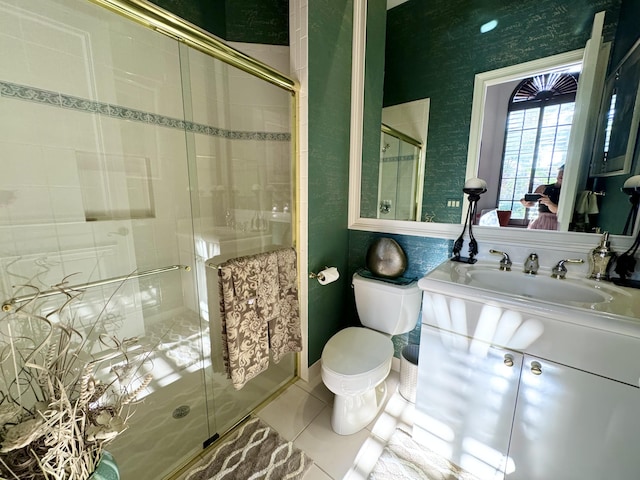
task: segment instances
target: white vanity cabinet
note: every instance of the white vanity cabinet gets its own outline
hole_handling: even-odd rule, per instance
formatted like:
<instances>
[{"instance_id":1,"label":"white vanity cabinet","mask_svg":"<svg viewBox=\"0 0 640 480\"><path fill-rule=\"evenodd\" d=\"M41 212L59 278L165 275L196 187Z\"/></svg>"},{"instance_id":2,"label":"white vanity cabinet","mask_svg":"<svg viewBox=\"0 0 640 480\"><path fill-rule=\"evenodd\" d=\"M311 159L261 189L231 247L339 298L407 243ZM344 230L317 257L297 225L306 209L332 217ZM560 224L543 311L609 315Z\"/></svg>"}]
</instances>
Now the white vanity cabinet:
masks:
<instances>
[{"instance_id":1,"label":"white vanity cabinet","mask_svg":"<svg viewBox=\"0 0 640 480\"><path fill-rule=\"evenodd\" d=\"M515 469L507 474L506 479L514 480L578 479L582 480L625 479L640 479L640 411L640 389L603 377L535 357L525 356L522 371L508 456L510 462ZM532 362L538 362L539 369L535 374L531 367Z\"/></svg>"},{"instance_id":2,"label":"white vanity cabinet","mask_svg":"<svg viewBox=\"0 0 640 480\"><path fill-rule=\"evenodd\" d=\"M540 305L528 299L504 298L475 289L421 280L424 292L414 435L414 439L482 479L535 480L623 480L640 479L640 320L614 317L604 313ZM600 328L599 320L612 323Z\"/></svg>"},{"instance_id":3,"label":"white vanity cabinet","mask_svg":"<svg viewBox=\"0 0 640 480\"><path fill-rule=\"evenodd\" d=\"M414 421L414 439L446 458L485 479L503 479L508 451L523 355L482 344L472 346L470 338L423 325L421 332L418 388Z\"/></svg>"}]
</instances>

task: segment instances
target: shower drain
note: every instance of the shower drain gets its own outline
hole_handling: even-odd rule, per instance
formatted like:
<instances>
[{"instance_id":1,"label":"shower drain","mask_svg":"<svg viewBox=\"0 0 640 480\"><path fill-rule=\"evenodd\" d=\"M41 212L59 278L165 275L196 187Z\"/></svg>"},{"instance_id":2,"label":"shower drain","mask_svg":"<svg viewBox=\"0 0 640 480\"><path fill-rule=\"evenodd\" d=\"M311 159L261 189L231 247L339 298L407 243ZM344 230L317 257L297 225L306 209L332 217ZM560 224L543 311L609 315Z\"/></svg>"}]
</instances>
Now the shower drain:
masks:
<instances>
[{"instance_id":1,"label":"shower drain","mask_svg":"<svg viewBox=\"0 0 640 480\"><path fill-rule=\"evenodd\" d=\"M172 414L173 418L178 419L186 417L190 412L190 407L187 405L183 405L181 406L180 406L175 409L174 410Z\"/></svg>"}]
</instances>

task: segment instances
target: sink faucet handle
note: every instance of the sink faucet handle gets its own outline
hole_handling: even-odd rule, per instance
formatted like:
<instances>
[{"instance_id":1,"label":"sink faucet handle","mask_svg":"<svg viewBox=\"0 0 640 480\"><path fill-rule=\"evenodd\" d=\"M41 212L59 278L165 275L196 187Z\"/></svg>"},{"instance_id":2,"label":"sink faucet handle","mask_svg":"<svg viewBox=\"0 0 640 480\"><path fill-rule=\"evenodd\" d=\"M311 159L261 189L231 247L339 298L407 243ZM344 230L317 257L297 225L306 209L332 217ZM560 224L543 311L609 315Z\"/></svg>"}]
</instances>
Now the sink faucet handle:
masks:
<instances>
[{"instance_id":1,"label":"sink faucet handle","mask_svg":"<svg viewBox=\"0 0 640 480\"><path fill-rule=\"evenodd\" d=\"M499 268L500 270L509 271L511 270L512 262L509 257L509 255L505 252L500 251L492 249L488 251L493 254L498 254L503 256L503 258L501 259Z\"/></svg>"},{"instance_id":2,"label":"sink faucet handle","mask_svg":"<svg viewBox=\"0 0 640 480\"><path fill-rule=\"evenodd\" d=\"M528 257L524 263L524 267L523 272L529 274L533 275L537 274L539 267L539 261L537 253L531 253Z\"/></svg>"},{"instance_id":3,"label":"sink faucet handle","mask_svg":"<svg viewBox=\"0 0 640 480\"><path fill-rule=\"evenodd\" d=\"M564 259L559 261L555 267L552 270L551 277L559 279L564 279L567 273L567 269L564 263L584 263L584 259Z\"/></svg>"}]
</instances>

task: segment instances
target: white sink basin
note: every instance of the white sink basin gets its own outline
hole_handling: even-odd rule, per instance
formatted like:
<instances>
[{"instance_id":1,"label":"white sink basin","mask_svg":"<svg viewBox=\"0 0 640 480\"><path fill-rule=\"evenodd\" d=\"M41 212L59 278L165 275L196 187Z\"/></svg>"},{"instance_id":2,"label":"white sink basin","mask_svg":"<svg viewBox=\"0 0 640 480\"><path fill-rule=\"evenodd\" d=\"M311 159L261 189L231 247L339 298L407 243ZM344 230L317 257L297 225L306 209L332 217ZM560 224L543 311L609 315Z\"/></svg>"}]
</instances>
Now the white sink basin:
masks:
<instances>
[{"instance_id":1,"label":"white sink basin","mask_svg":"<svg viewBox=\"0 0 640 480\"><path fill-rule=\"evenodd\" d=\"M516 264L511 271L500 271L496 262L480 261L473 265L450 261L446 261L418 281L419 288L445 294L453 294L464 297L474 296L483 299L492 299L497 302L527 305L549 309L549 303L559 307L584 309L628 317L637 318L640 313L640 304L637 297L637 290L616 286L608 282L575 277L562 279L551 278L549 270L541 269L537 275L526 274Z\"/></svg>"},{"instance_id":2,"label":"white sink basin","mask_svg":"<svg viewBox=\"0 0 640 480\"><path fill-rule=\"evenodd\" d=\"M468 271L466 284L505 293L553 303L563 303L568 301L574 303L586 303L590 304L611 301L612 297L593 285L576 283L572 280L561 279L555 279L549 276L521 274L514 272L508 272L496 270L476 269Z\"/></svg>"}]
</instances>

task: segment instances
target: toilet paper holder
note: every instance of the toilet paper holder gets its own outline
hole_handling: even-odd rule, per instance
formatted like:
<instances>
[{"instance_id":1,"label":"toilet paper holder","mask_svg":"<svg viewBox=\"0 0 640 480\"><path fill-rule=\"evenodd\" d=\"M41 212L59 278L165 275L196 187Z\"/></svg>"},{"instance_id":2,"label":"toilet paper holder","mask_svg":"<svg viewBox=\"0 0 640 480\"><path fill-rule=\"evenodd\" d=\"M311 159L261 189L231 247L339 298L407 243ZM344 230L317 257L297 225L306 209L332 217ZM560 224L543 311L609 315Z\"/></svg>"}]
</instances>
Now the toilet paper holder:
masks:
<instances>
[{"instance_id":1,"label":"toilet paper holder","mask_svg":"<svg viewBox=\"0 0 640 480\"><path fill-rule=\"evenodd\" d=\"M340 275L336 267L325 267L321 272L315 273L313 272L309 273L309 278L315 279L322 285L326 285L334 282L339 279Z\"/></svg>"},{"instance_id":2,"label":"toilet paper holder","mask_svg":"<svg viewBox=\"0 0 640 480\"><path fill-rule=\"evenodd\" d=\"M309 274L309 278L312 279L324 280L324 276L323 271L331 267L326 266L322 269L324 270L319 272L319 273L310 272Z\"/></svg>"}]
</instances>

